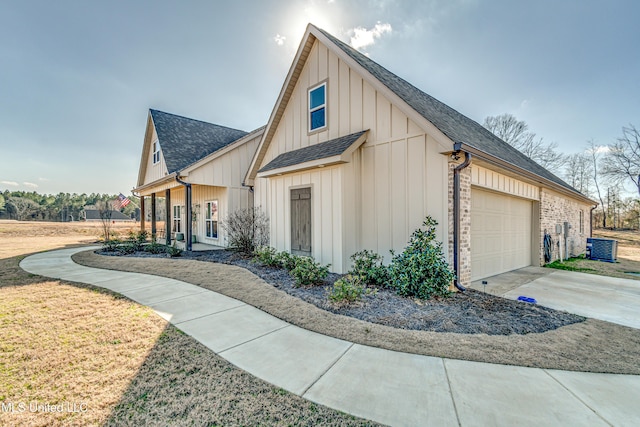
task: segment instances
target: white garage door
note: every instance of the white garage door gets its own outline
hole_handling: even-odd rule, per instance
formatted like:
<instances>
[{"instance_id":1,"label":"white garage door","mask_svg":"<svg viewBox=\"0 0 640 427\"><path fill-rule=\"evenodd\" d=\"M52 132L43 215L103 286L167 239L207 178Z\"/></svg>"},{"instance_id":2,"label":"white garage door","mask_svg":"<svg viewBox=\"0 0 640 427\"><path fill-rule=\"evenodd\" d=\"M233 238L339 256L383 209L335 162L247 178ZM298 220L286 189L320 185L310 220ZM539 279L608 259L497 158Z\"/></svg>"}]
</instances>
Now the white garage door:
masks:
<instances>
[{"instance_id":1,"label":"white garage door","mask_svg":"<svg viewBox=\"0 0 640 427\"><path fill-rule=\"evenodd\" d=\"M471 195L472 199L471 220L471 256L472 280L477 280L508 271L531 265L531 251L532 201L482 190L472 187Z\"/></svg>"}]
</instances>

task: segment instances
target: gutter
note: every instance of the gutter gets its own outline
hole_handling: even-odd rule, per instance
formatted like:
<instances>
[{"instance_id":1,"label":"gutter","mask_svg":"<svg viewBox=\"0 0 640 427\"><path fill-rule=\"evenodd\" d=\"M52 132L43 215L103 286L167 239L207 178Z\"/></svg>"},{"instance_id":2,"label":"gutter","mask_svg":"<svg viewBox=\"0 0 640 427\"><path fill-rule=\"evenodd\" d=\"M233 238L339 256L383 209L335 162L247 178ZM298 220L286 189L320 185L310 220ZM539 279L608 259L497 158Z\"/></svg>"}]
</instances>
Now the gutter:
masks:
<instances>
[{"instance_id":1,"label":"gutter","mask_svg":"<svg viewBox=\"0 0 640 427\"><path fill-rule=\"evenodd\" d=\"M177 182L185 187L185 220L186 224L185 231L186 229L185 238L185 247L187 251L192 251L192 209L191 205L192 199L192 184L181 180L178 173L176 173L175 179Z\"/></svg>"},{"instance_id":2,"label":"gutter","mask_svg":"<svg viewBox=\"0 0 640 427\"><path fill-rule=\"evenodd\" d=\"M454 169L453 212L453 260L455 276L454 285L457 289L463 292L467 289L459 283L459 250L460 228L460 171L464 169L470 165L472 156L469 152L465 151L465 161L459 165ZM459 145L461 144L455 144L456 154L460 152Z\"/></svg>"}]
</instances>

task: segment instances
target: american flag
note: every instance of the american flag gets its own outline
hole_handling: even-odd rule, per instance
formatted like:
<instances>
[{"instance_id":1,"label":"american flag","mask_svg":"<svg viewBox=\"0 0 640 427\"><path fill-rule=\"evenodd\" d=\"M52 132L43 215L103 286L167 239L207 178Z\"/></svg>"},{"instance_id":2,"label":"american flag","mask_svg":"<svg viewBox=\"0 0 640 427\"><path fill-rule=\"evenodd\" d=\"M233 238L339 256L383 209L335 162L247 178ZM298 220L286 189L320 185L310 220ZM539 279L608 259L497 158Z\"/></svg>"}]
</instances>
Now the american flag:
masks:
<instances>
[{"instance_id":1,"label":"american flag","mask_svg":"<svg viewBox=\"0 0 640 427\"><path fill-rule=\"evenodd\" d=\"M120 193L113 203L114 207L114 209L118 210L123 208L127 206L131 201L125 196L121 193Z\"/></svg>"}]
</instances>

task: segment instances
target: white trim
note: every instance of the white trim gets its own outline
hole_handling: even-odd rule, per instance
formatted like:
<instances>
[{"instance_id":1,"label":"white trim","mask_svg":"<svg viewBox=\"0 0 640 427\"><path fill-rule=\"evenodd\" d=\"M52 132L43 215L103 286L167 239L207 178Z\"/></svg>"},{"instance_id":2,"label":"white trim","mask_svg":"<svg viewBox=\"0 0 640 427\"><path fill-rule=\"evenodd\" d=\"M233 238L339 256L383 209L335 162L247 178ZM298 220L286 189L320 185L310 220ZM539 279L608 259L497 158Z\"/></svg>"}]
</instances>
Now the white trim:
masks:
<instances>
[{"instance_id":1,"label":"white trim","mask_svg":"<svg viewBox=\"0 0 640 427\"><path fill-rule=\"evenodd\" d=\"M160 157L161 159L160 152L160 147L159 140L160 139L156 138L155 139L152 143L152 148L153 164L156 165L160 163Z\"/></svg>"},{"instance_id":2,"label":"white trim","mask_svg":"<svg viewBox=\"0 0 640 427\"><path fill-rule=\"evenodd\" d=\"M204 202L204 206L205 212L204 217L205 233L205 238L208 240L214 240L218 241L220 238L220 207L218 199L213 199ZM215 213L216 219L213 218L213 213L211 214L211 218L207 218L209 211L208 206L215 203L216 209ZM213 224L215 221L215 227L216 235L215 237L207 235L207 226L210 221L212 234L214 229Z\"/></svg>"},{"instance_id":3,"label":"white trim","mask_svg":"<svg viewBox=\"0 0 640 427\"><path fill-rule=\"evenodd\" d=\"M328 99L327 80L322 82L311 87L307 91L307 117L308 125L307 129L309 134L323 131L328 128L328 116L327 112L328 106ZM311 93L323 87L324 93L324 103L321 104L315 107L311 107ZM315 112L319 111L324 109L324 125L312 129L312 122L311 115Z\"/></svg>"}]
</instances>

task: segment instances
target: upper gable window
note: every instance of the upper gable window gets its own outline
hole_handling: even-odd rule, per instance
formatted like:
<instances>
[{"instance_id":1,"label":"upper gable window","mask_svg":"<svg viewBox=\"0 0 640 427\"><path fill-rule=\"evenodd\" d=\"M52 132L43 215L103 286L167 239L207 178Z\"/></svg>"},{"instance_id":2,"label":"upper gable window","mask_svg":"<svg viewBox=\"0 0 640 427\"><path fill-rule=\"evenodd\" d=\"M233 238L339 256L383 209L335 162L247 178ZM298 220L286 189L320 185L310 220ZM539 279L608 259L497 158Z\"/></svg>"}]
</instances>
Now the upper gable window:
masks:
<instances>
[{"instance_id":1,"label":"upper gable window","mask_svg":"<svg viewBox=\"0 0 640 427\"><path fill-rule=\"evenodd\" d=\"M159 141L156 139L153 143L153 164L156 164L160 162L160 150Z\"/></svg>"},{"instance_id":2,"label":"upper gable window","mask_svg":"<svg viewBox=\"0 0 640 427\"><path fill-rule=\"evenodd\" d=\"M309 124L309 132L323 129L327 127L326 118L326 89L327 85L325 81L324 83L310 89L308 93L309 105L309 112L308 116Z\"/></svg>"}]
</instances>

